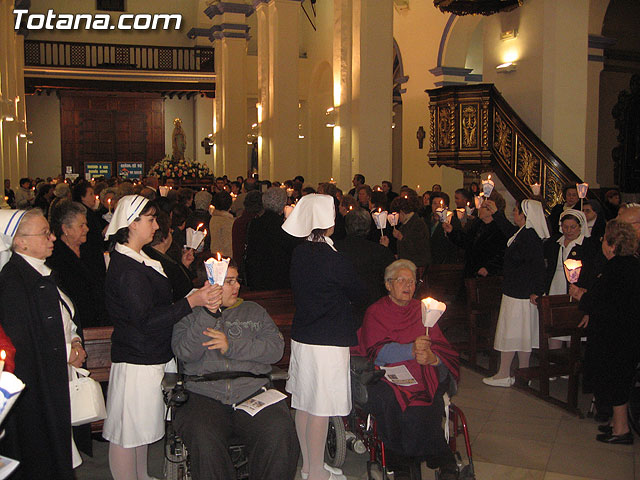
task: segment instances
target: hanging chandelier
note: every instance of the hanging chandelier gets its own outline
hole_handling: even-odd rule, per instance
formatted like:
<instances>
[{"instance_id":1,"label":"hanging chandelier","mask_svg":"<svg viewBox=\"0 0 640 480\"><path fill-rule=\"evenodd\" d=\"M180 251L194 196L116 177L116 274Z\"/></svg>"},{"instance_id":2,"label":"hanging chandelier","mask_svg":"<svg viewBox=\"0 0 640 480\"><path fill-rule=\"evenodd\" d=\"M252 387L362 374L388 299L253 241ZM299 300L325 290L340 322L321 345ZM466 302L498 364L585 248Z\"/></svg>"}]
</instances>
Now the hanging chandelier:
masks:
<instances>
[{"instance_id":1,"label":"hanging chandelier","mask_svg":"<svg viewBox=\"0 0 640 480\"><path fill-rule=\"evenodd\" d=\"M503 12L512 10L522 5L523 0L434 0L434 5L442 11L459 15L479 14L486 15L491 15L495 13Z\"/></svg>"}]
</instances>

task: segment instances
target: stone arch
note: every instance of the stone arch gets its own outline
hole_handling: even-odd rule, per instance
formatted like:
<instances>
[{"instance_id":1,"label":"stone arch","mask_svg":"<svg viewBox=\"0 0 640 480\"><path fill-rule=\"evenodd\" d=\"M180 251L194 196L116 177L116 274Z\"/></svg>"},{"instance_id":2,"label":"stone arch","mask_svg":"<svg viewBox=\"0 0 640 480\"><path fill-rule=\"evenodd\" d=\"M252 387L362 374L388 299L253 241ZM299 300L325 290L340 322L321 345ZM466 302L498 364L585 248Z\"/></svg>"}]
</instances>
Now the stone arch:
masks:
<instances>
[{"instance_id":1,"label":"stone arch","mask_svg":"<svg viewBox=\"0 0 640 480\"><path fill-rule=\"evenodd\" d=\"M439 86L464 83L468 81L478 81L482 79L476 76L477 72L472 73L473 69L467 68L466 64L473 41L481 32L483 17L475 15L458 16L452 13L444 26L439 47L436 67L430 71L437 77L442 77L435 84Z\"/></svg>"}]
</instances>

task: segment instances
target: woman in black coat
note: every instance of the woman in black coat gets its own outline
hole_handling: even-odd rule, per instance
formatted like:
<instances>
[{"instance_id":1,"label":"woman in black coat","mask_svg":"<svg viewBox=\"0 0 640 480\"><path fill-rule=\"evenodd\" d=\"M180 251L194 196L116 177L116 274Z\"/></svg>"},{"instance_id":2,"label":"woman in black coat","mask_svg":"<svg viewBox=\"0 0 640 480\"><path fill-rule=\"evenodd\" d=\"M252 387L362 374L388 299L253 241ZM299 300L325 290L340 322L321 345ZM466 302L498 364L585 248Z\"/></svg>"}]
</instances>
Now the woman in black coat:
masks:
<instances>
[{"instance_id":1,"label":"woman in black coat","mask_svg":"<svg viewBox=\"0 0 640 480\"><path fill-rule=\"evenodd\" d=\"M579 308L587 314L580 326L590 326L587 349L592 351L593 363L594 394L598 403L613 407L613 419L611 425L599 427L602 434L596 435L596 440L606 443L621 444L633 444L633 436L627 421L627 408L633 379L640 356L640 327L638 323L637 295L640 290L640 261L634 256L638 241L632 226L612 219L607 225L602 246L602 251L607 261L592 287L588 290L572 285L569 294L580 301Z\"/></svg>"},{"instance_id":2,"label":"woman in black coat","mask_svg":"<svg viewBox=\"0 0 640 480\"><path fill-rule=\"evenodd\" d=\"M508 221L492 200L485 200L486 206L493 215L494 220L508 238L503 267L504 280L502 286L503 294L493 348L501 352L500 369L494 376L482 379L484 383L491 386L510 387L516 380L510 375L512 361L517 352L520 369L528 367L532 348L538 348L539 344L537 297L544 293L544 267L542 239L549 236L541 203L533 200L524 200L514 208L515 227Z\"/></svg>"},{"instance_id":3,"label":"woman in black coat","mask_svg":"<svg viewBox=\"0 0 640 480\"><path fill-rule=\"evenodd\" d=\"M13 254L0 273L0 323L16 348L15 375L27 385L3 425L7 434L1 445L2 454L21 462L12 478L17 480L50 479L74 479L73 468L81 462L78 456L72 455L72 438L69 390L68 365L81 366L86 356L79 338L73 332L70 314L63 314L63 310L73 312L73 303L59 289L54 276L44 262L53 250L54 235L50 232L48 222L39 209L25 213L18 211L2 211L0 218L4 221L7 214L11 215L11 222L0 221L4 235L13 236Z\"/></svg>"},{"instance_id":4,"label":"woman in black coat","mask_svg":"<svg viewBox=\"0 0 640 480\"><path fill-rule=\"evenodd\" d=\"M53 253L47 260L47 264L56 272L61 285L73 301L76 308L76 315L73 319L80 330L85 328L109 325L109 321L104 304L103 280L87 261L81 246L86 242L88 229L86 214L86 208L82 204L65 200L57 203L51 212L51 228L56 237Z\"/></svg>"},{"instance_id":5,"label":"woman in black coat","mask_svg":"<svg viewBox=\"0 0 640 480\"><path fill-rule=\"evenodd\" d=\"M114 326L111 355L112 362L107 402L107 418L104 424L103 437L111 442L109 450L109 464L114 480L135 478L137 470L139 477L147 473L147 446L164 436L164 405L160 386L165 369L172 359L171 340L173 325L192 311L193 306L206 306L215 312L218 308L221 300L221 288L209 284L187 297L172 304L172 288L160 263L151 259L142 251L142 247L151 242L158 227L155 218L156 206L137 194L120 199L106 235L115 243L107 273L105 297L106 307Z\"/></svg>"},{"instance_id":6,"label":"woman in black coat","mask_svg":"<svg viewBox=\"0 0 640 480\"><path fill-rule=\"evenodd\" d=\"M442 227L448 235L450 240L465 251L465 277L488 276L493 276L502 274L503 261L507 238L493 218L493 217L485 204L478 211L478 219L470 220L471 224L467 230L461 229L454 229L450 223L443 223Z\"/></svg>"},{"instance_id":7,"label":"woman in black coat","mask_svg":"<svg viewBox=\"0 0 640 480\"><path fill-rule=\"evenodd\" d=\"M414 203L404 196L399 196L393 200L390 207L391 211L399 213L399 219L400 225L393 229L393 236L397 241L397 255L399 259L406 259L411 261L419 268L425 269L431 262L431 253L429 239L429 233L426 225L422 218L417 215ZM381 243L386 246L390 246L388 237L382 236Z\"/></svg>"}]
</instances>

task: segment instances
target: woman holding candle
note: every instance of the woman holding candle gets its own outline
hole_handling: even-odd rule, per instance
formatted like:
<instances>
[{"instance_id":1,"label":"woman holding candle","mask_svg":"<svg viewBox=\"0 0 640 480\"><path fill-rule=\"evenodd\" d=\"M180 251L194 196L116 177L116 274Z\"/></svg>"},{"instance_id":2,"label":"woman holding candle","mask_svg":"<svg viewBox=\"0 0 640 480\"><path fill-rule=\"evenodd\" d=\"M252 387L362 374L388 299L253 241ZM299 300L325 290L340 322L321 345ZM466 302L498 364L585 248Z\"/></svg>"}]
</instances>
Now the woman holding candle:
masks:
<instances>
[{"instance_id":1,"label":"woman holding candle","mask_svg":"<svg viewBox=\"0 0 640 480\"><path fill-rule=\"evenodd\" d=\"M291 282L296 308L291 334L291 355L288 380L286 388L292 395L291 405L296 411L295 422L303 459L302 474L310 480L345 480L339 470L328 471L323 459L329 416L347 416L351 410L351 394L349 370L349 347L357 344L356 327L352 304L358 306L367 301L367 293L352 264L347 258L335 251L330 237L333 232L335 212L333 198L327 195L310 194L301 198L297 205L282 227L289 235L307 239L293 251L291 263Z\"/></svg>"},{"instance_id":2,"label":"woman holding candle","mask_svg":"<svg viewBox=\"0 0 640 480\"><path fill-rule=\"evenodd\" d=\"M398 258L410 260L418 267L426 268L431 262L431 255L428 230L424 221L416 213L416 205L406 195L400 195L393 200L390 207L391 211L399 213L399 219L400 225L393 229L393 236L397 241L396 246ZM389 246L389 241L388 237L383 236L380 242L385 246Z\"/></svg>"},{"instance_id":3,"label":"woman holding candle","mask_svg":"<svg viewBox=\"0 0 640 480\"><path fill-rule=\"evenodd\" d=\"M524 200L515 207L513 213L516 226L510 223L492 200L484 200L486 205L498 226L509 239L504 257L503 268L504 280L502 286L503 294L493 348L501 352L500 369L494 376L482 379L484 383L491 386L510 387L516 381L511 375L511 364L517 352L520 369L528 367L532 348L538 348L539 342L537 298L544 293L544 264L542 239L550 237L541 203L533 200Z\"/></svg>"},{"instance_id":4,"label":"woman holding candle","mask_svg":"<svg viewBox=\"0 0 640 480\"><path fill-rule=\"evenodd\" d=\"M560 233L553 236L544 243L544 255L546 267L546 294L551 295L566 295L568 291L568 281L565 274L564 263L567 259L578 260L582 262L582 267L577 285L582 287L589 288L594 272L594 262L598 252L595 246L588 237L587 220L583 212L577 210L567 209L560 216ZM557 337L549 340L549 347L556 350L562 346L562 341L569 341L570 337Z\"/></svg>"},{"instance_id":5,"label":"woman holding candle","mask_svg":"<svg viewBox=\"0 0 640 480\"><path fill-rule=\"evenodd\" d=\"M72 439L69 387L69 366L81 367L86 355L72 319L76 311L73 302L57 285L51 270L44 262L53 252L55 237L50 231L48 222L39 209L27 211L5 210L0 211L0 245L4 254L10 246L14 252L0 273L0 323L16 348L15 375L28 386L22 393L6 423L7 436L2 445L2 453L21 462L13 478L29 480L42 478L74 479L73 471L82 461Z\"/></svg>"},{"instance_id":6,"label":"woman holding candle","mask_svg":"<svg viewBox=\"0 0 640 480\"><path fill-rule=\"evenodd\" d=\"M358 346L353 353L368 357L377 365L391 367L404 365L415 381L415 385L399 386L385 378L368 387L369 400L365 408L376 416L378 428L386 447L396 454L426 460L429 468L440 468L440 480L457 479L457 469L455 459L446 442L442 428L442 420L444 408L443 396L450 384L459 378L458 355L443 335L438 325L429 328L427 337L422 320L421 302L414 299L416 279L416 266L408 260L396 260L385 269L385 285L389 295L382 298L368 308L361 328L358 332Z\"/></svg>"},{"instance_id":7,"label":"woman holding candle","mask_svg":"<svg viewBox=\"0 0 640 480\"><path fill-rule=\"evenodd\" d=\"M588 350L594 357L593 367L594 391L597 403L613 407L613 419L610 425L598 427L602 433L596 436L597 441L614 444L633 444L633 436L627 421L627 408L633 379L640 356L640 328L638 324L637 305L637 296L640 289L640 261L635 257L638 241L632 226L613 219L607 224L602 245L602 251L607 261L598 277L588 291L573 284L569 289L570 296L580 301L579 308L587 314L582 326L588 325L591 331L588 337Z\"/></svg>"},{"instance_id":8,"label":"woman holding candle","mask_svg":"<svg viewBox=\"0 0 640 480\"><path fill-rule=\"evenodd\" d=\"M130 195L120 199L106 234L114 245L106 280L106 306L114 326L111 355L112 361L107 402L107 418L104 425L103 437L111 442L109 450L109 463L112 475L117 480L134 478L147 480L147 446L164 436L164 405L160 385L166 368L172 359L171 340L173 325L197 306L205 306L216 311L221 301L221 288L208 283L198 291L172 304L172 289L160 262L153 260L142 251L142 247L151 242L157 229L155 205L140 195Z\"/></svg>"}]
</instances>

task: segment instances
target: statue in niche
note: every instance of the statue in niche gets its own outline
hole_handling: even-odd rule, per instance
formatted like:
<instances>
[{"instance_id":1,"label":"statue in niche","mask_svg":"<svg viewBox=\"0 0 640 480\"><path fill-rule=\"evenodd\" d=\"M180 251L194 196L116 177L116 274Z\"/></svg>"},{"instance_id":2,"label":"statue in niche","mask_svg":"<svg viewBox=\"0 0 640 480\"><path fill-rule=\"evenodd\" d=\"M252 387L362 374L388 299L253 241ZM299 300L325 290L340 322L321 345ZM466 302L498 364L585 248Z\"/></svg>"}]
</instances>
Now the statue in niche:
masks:
<instances>
[{"instance_id":1,"label":"statue in niche","mask_svg":"<svg viewBox=\"0 0 640 480\"><path fill-rule=\"evenodd\" d=\"M634 74L630 81L630 92L624 90L619 93L617 103L612 110L612 114L615 120L615 127L618 131L617 139L620 144L612 150L614 165L614 176L615 182L623 192L634 193L640 192L640 75Z\"/></svg>"},{"instance_id":2,"label":"statue in niche","mask_svg":"<svg viewBox=\"0 0 640 480\"><path fill-rule=\"evenodd\" d=\"M183 129L182 128L182 122L180 118L176 118L174 121L174 129L172 135L172 158L175 160L180 160L185 159L186 141L186 137Z\"/></svg>"}]
</instances>

